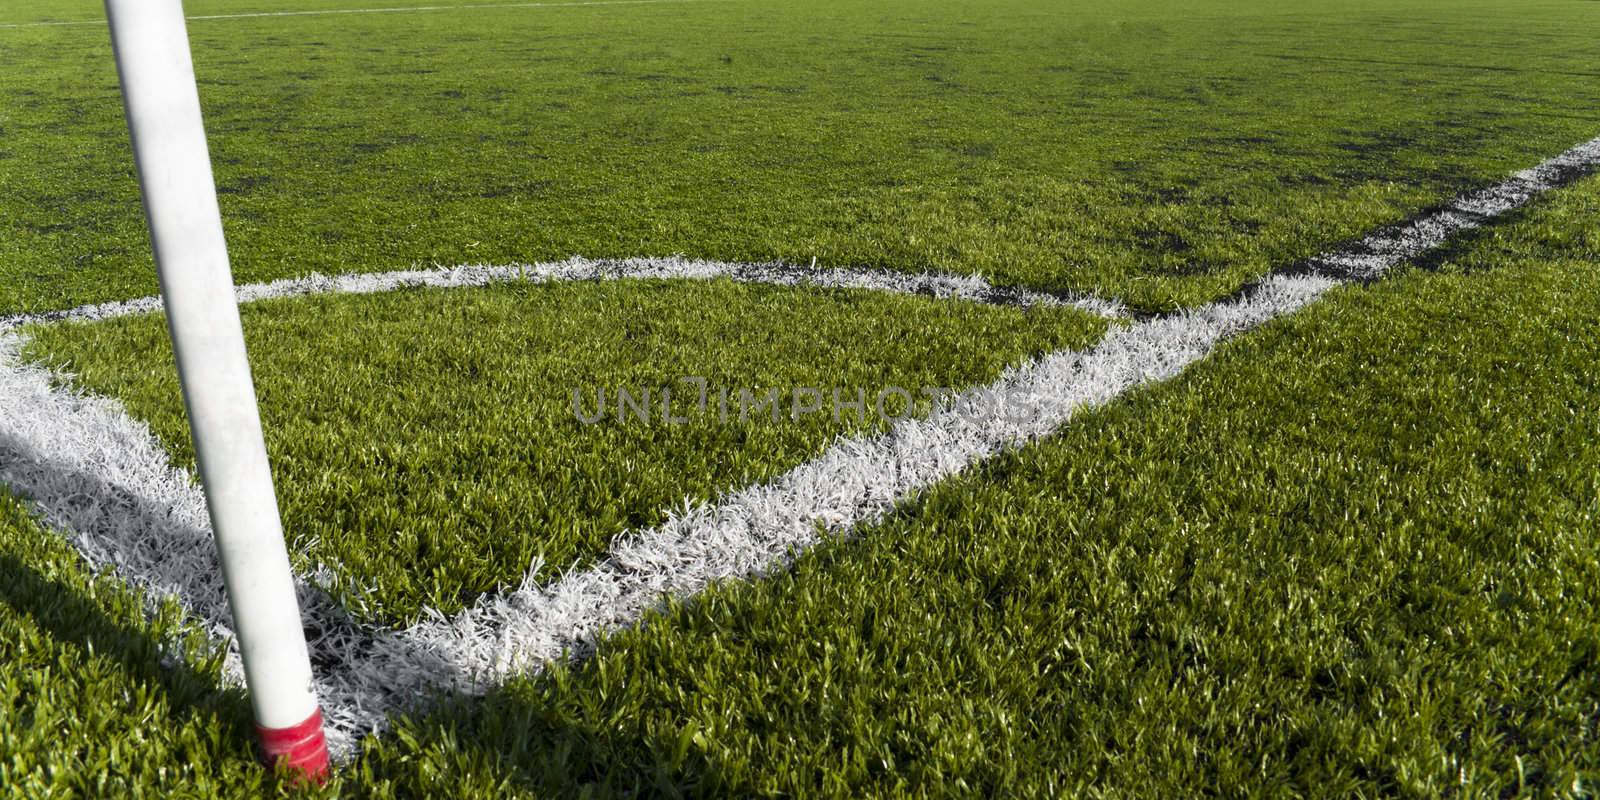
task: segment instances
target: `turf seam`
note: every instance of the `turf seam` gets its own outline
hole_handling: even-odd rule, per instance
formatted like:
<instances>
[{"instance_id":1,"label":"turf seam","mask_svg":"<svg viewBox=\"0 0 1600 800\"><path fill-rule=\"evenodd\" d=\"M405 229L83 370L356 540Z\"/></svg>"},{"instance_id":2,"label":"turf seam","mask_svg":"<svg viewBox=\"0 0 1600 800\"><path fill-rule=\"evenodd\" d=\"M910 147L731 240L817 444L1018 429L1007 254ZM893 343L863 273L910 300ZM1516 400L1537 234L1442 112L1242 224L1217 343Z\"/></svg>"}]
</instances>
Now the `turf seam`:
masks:
<instances>
[{"instance_id":1,"label":"turf seam","mask_svg":"<svg viewBox=\"0 0 1600 800\"><path fill-rule=\"evenodd\" d=\"M984 459L1051 434L1083 410L1109 402L1130 389L1175 376L1226 339L1310 304L1335 285L1379 280L1397 266L1600 166L1599 137L1487 189L1256 282L1237 297L1115 328L1098 344L1084 351L1060 351L1008 370L993 384L966 391L928 418L901 420L883 435L843 438L818 457L765 484L751 486L674 514L659 528L623 533L596 565L541 585L535 578L544 565L535 563L515 590L483 598L453 617L437 613L404 630L367 629L353 623L314 585L340 576L314 575L299 582L332 746L343 758L352 756L362 735L383 728L388 714L441 690L474 693L552 660L586 656L604 630L634 623L667 597L690 595L717 581L753 577L782 567L817 542L882 518L903 501ZM43 519L69 536L89 565L113 570L153 596L172 595L218 640L233 641L201 494L187 473L175 468L145 425L129 417L118 403L60 387L47 369L21 361L25 335L14 321L0 328L0 478L32 499ZM449 280L453 271L427 270L378 280L362 275L318 280L378 291ZM260 285L265 297L315 293L316 280ZM647 260L579 262L585 270L622 265L663 263ZM466 273L482 277L518 268L499 266ZM116 309L116 314L152 312L148 297L137 310ZM237 681L237 659L230 656L227 672ZM720 265L725 272L759 267ZM667 260L674 265L714 263Z\"/></svg>"}]
</instances>

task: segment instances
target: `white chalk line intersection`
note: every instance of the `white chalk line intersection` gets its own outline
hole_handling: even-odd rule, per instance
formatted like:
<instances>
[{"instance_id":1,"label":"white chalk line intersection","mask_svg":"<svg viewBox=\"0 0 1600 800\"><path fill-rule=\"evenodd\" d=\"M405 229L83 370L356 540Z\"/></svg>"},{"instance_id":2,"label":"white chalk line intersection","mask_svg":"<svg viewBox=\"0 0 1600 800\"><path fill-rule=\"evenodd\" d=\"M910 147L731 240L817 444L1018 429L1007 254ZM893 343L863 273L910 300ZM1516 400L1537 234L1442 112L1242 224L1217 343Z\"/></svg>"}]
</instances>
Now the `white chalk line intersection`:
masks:
<instances>
[{"instance_id":1,"label":"white chalk line intersection","mask_svg":"<svg viewBox=\"0 0 1600 800\"><path fill-rule=\"evenodd\" d=\"M883 436L848 438L769 484L751 486L674 516L659 528L620 535L600 563L543 586L533 580L541 565L534 565L518 589L482 599L461 614L436 616L401 631L371 631L352 624L312 585L303 581L301 597L319 664L318 680L335 748L348 757L362 734L383 728L388 713L440 688L474 692L563 655L588 653L600 631L632 623L668 595L689 595L718 580L762 575L826 536L878 521L901 501L987 457L1050 434L1083 410L1111 401L1130 389L1176 375L1223 340L1307 305L1343 281L1380 279L1393 267L1510 210L1600 164L1598 138L1422 217L1309 261L1313 275L1272 275L1239 298L1117 328L1089 350L1058 352L1005 372L995 383L959 394L953 406L929 418L903 421ZM203 498L186 474L173 468L147 429L113 402L57 388L47 370L20 362L21 335L0 324L0 478L34 499L47 522L67 533L91 565L114 567L127 580L155 594L174 594L217 637L230 639L227 610L215 574ZM986 413L981 404L996 395L1024 400L1020 419ZM368 290L382 291L416 284L393 279ZM108 317L154 310L117 308ZM760 265L723 265L733 272Z\"/></svg>"}]
</instances>

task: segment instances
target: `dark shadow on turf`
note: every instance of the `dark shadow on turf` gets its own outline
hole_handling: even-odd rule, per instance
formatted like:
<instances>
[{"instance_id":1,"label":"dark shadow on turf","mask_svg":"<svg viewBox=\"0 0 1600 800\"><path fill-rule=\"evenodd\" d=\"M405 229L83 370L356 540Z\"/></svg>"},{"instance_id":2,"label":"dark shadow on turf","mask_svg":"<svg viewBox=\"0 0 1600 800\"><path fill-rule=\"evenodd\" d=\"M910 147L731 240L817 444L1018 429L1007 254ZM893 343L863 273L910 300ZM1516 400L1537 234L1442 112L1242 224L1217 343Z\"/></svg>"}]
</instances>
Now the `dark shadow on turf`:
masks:
<instances>
[{"instance_id":1,"label":"dark shadow on turf","mask_svg":"<svg viewBox=\"0 0 1600 800\"><path fill-rule=\"evenodd\" d=\"M175 723L199 716L206 718L208 725L220 728L227 740L249 742L254 736L248 703L240 690L221 690L209 679L178 659L168 657L163 643L143 630L111 618L89 598L71 586L45 576L10 553L0 552L0 600L50 634L55 641L70 644L88 652L111 659L135 681L159 689L167 698Z\"/></svg>"},{"instance_id":2,"label":"dark shadow on turf","mask_svg":"<svg viewBox=\"0 0 1600 800\"><path fill-rule=\"evenodd\" d=\"M1481 249L1484 242L1492 239L1495 235L1495 226L1514 224L1526 220L1534 211L1529 205L1505 213L1497 217L1490 223L1456 234L1440 246L1412 258L1404 266L1431 272L1449 271L1458 272L1476 271L1463 268L1461 259L1472 251Z\"/></svg>"},{"instance_id":3,"label":"dark shadow on turf","mask_svg":"<svg viewBox=\"0 0 1600 800\"><path fill-rule=\"evenodd\" d=\"M439 770L430 755L443 752L451 769L462 770L475 780L491 774L500 780L495 788L496 795L514 787L537 797L658 797L719 796L730 790L717 762L674 742L658 741L626 719L603 728L579 717L579 710L555 705L543 689L552 678L542 675L522 680L519 689L497 689L482 697L441 695L428 710L395 717L395 729L367 741L383 755L369 755L351 768L393 787L400 796L435 796L461 780ZM587 682L588 661L568 666L567 680L581 684ZM555 693L569 698L575 693Z\"/></svg>"},{"instance_id":4,"label":"dark shadow on turf","mask_svg":"<svg viewBox=\"0 0 1600 800\"><path fill-rule=\"evenodd\" d=\"M1380 228L1359 238L1345 241L1316 256L1274 269L1213 302L1218 303L1234 302L1252 294L1267 279L1276 276L1298 277L1307 276L1324 277L1352 284L1367 285L1386 279L1390 273L1408 266L1435 271L1462 254L1473 244L1492 234L1495 228L1520 220L1550 192L1564 188L1600 172L1594 165L1579 167L1561 167L1549 188L1530 198L1521 205L1492 216L1473 215L1457 207L1461 199L1472 193L1468 192L1448 201L1428 207L1406 219ZM1475 218L1478 227L1454 232L1443 243L1421 250L1377 277L1362 277L1328 267L1325 262L1331 255L1367 255L1373 252L1367 244L1368 240L1401 231L1423 220L1446 212ZM1187 312L1151 313L1135 311L1132 316L1141 321Z\"/></svg>"},{"instance_id":5,"label":"dark shadow on turf","mask_svg":"<svg viewBox=\"0 0 1600 800\"><path fill-rule=\"evenodd\" d=\"M140 579L150 579L137 565L140 560L180 559L179 572L184 572L186 617L206 629L231 628L232 621L211 532L181 522L168 502L144 496L137 489L107 480L44 454L15 436L0 435L0 490L8 487L20 498L31 499L46 508L91 503L100 516L81 529L86 536L106 537L109 531L123 531L123 542L113 533L99 544L118 556L120 578L137 586ZM301 617L314 675L339 677L367 667L382 644L385 654L394 655L444 686L464 683L449 660L426 647L392 640L389 630L356 622L323 591L304 581L297 581ZM366 686L362 689L391 693L380 701L385 707L411 708L419 683L393 680L378 686ZM0 600L18 591L16 603L40 595L28 593L36 581L6 579L9 569L0 569ZM159 643L152 641L144 648L126 652L154 653L148 661L164 669ZM347 699L323 684L319 689L325 704L340 704ZM172 667L218 691L176 658L171 658ZM74 617L86 619L96 610L85 602L77 604ZM110 635L115 624L101 617L101 624L87 629ZM128 526L135 526L143 540L134 544L125 540ZM252 735L246 706L241 740L248 741ZM79 623L64 623L60 630L70 634ZM95 652L112 652L95 640ZM135 563L124 571L123 556ZM143 635L127 627L126 636Z\"/></svg>"}]
</instances>

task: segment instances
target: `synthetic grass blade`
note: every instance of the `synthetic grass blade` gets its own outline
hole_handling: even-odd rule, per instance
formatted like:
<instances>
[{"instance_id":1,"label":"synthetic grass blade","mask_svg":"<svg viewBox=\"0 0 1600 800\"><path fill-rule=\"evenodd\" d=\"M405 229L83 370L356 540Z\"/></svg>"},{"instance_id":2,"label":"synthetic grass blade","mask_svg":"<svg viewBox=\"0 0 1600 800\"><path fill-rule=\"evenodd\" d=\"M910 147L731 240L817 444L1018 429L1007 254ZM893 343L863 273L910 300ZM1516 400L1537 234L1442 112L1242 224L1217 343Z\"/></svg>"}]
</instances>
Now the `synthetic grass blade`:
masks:
<instances>
[{"instance_id":1,"label":"synthetic grass blade","mask_svg":"<svg viewBox=\"0 0 1600 800\"><path fill-rule=\"evenodd\" d=\"M1592 170L1600 159L1600 137L1581 144L1537 166L1517 173L1502 183L1458 197L1439 210L1410 221L1374 232L1348 248L1311 258L1304 266L1316 273L1339 279L1371 280L1420 253L1438 247L1456 233L1478 227L1485 221L1522 206L1541 193L1569 183Z\"/></svg>"},{"instance_id":2,"label":"synthetic grass blade","mask_svg":"<svg viewBox=\"0 0 1600 800\"><path fill-rule=\"evenodd\" d=\"M0 480L30 499L48 524L60 530L92 567L113 569L157 604L160 598L173 598L215 641L234 644L233 625L203 495L187 473L171 466L167 455L145 425L129 417L115 401L61 390L53 385L50 373L21 361L21 336L0 331ZM361 662L374 634L353 625L325 594L302 576L295 583L322 698L339 698L324 704L330 749L337 758L354 754L354 732L368 730L383 715L355 714L350 690L339 691L340 673ZM242 685L243 672L236 646L227 653L223 674L231 684ZM458 684L447 672L450 665L413 654L419 669ZM384 700L386 707L410 698L403 696ZM363 685L363 692L382 688Z\"/></svg>"},{"instance_id":3,"label":"synthetic grass blade","mask_svg":"<svg viewBox=\"0 0 1600 800\"><path fill-rule=\"evenodd\" d=\"M543 588L531 582L504 597L488 598L469 611L397 632L356 633L326 601L301 597L314 626L325 626L313 646L323 676L318 688L329 712L332 744L347 756L359 734L381 728L389 711L435 688L474 692L507 674L566 654L583 655L604 628L629 624L667 595L692 593L716 580L761 574L826 536L881 517L902 500L994 453L1051 433L1084 409L1113 399L1130 388L1176 375L1225 339L1308 304L1340 281L1326 274L1271 276L1237 298L1118 329L1089 352L1060 352L1013 370L988 387L965 393L931 419L903 421L883 437L844 440L817 459L767 485L747 488L648 531L620 537L603 563ZM210 533L179 510L194 508L196 490L171 469L144 427L126 418L114 404L51 388L49 374L19 361L20 336L0 330L0 477L33 497L53 524L67 528L91 564L115 566L124 577L140 585L168 586L218 634L227 634L227 618L208 591L199 565L167 562L165 536L185 541L206 540ZM1377 280L1391 267L1436 247L1454 233L1474 228L1600 166L1600 138L1396 229L1409 234L1382 233L1309 262L1314 270ZM366 292L451 280L448 273L426 272L376 283ZM283 291L361 291L366 284L354 277L308 283L332 288Z\"/></svg>"}]
</instances>

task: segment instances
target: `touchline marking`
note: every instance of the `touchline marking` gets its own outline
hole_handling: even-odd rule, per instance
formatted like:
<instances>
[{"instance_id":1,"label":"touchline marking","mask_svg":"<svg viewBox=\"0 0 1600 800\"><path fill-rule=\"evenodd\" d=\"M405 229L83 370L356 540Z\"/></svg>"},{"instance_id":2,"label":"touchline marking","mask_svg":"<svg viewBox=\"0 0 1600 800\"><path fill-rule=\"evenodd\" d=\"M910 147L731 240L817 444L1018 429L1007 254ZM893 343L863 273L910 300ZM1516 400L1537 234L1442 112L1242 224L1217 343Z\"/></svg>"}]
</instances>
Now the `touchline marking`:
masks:
<instances>
[{"instance_id":1,"label":"touchline marking","mask_svg":"<svg viewBox=\"0 0 1600 800\"><path fill-rule=\"evenodd\" d=\"M670 257L660 258L592 259L577 257L564 261L533 264L476 265L327 276L318 275L238 286L238 301L246 304L272 299L320 294L373 294L421 287L438 288L474 287L519 282L536 283L630 279L729 280L746 283L799 287L858 289L1025 308L1035 306L1070 307L1110 319L1127 318L1128 312L1120 302L1085 295L1045 293L1018 288L994 286L979 276L797 266L780 263L746 264ZM162 300L157 295L124 301L87 305L60 311L0 317L0 331L31 325L67 321L97 321L162 311Z\"/></svg>"},{"instance_id":2,"label":"touchline marking","mask_svg":"<svg viewBox=\"0 0 1600 800\"><path fill-rule=\"evenodd\" d=\"M342 758L351 758L361 735L382 729L390 713L440 690L473 693L564 656L588 655L602 631L634 623L667 596L694 594L715 581L754 577L778 568L820 540L881 519L902 501L990 456L1051 434L1084 410L1113 400L1128 390L1177 375L1224 340L1307 305L1340 283L1380 279L1394 266L1600 167L1600 138L1430 213L1266 278L1236 298L1115 328L1088 351L1061 351L1008 370L991 385L967 391L930 418L902 420L883 436L847 438L769 484L751 486L675 515L658 528L619 535L601 562L542 586L534 580L543 565L534 563L517 589L485 598L452 618L439 614L401 631L355 626L321 592L302 580L301 595L332 746ZM48 370L21 361L24 331L0 327L0 479L30 497L47 523L63 531L92 567L110 567L153 599L173 596L219 641L233 642L201 493L188 475L174 468L145 425L130 418L117 402L61 388ZM342 576L318 574L313 582L338 581ZM1000 410L991 401L996 395L1010 401Z\"/></svg>"},{"instance_id":3,"label":"touchline marking","mask_svg":"<svg viewBox=\"0 0 1600 800\"><path fill-rule=\"evenodd\" d=\"M589 0L577 2L537 2L393 7L350 9L328 9L187 16L187 21L203 21L282 17L423 12L488 9L547 8L698 3L728 1L724 0ZM0 24L3 29L97 25L107 24L104 18L90 20L50 21Z\"/></svg>"}]
</instances>

